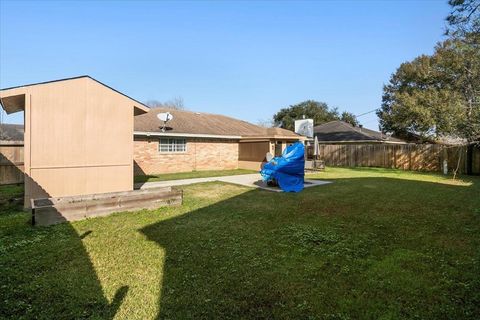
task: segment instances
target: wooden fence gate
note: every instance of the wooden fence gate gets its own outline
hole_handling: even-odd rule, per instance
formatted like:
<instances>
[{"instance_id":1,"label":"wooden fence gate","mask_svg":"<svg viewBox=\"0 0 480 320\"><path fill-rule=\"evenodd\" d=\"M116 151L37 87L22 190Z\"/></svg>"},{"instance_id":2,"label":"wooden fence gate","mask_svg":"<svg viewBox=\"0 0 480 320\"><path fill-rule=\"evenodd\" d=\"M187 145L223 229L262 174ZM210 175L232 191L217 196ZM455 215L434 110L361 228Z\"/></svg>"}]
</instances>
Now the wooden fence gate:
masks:
<instances>
[{"instance_id":1,"label":"wooden fence gate","mask_svg":"<svg viewBox=\"0 0 480 320\"><path fill-rule=\"evenodd\" d=\"M0 143L0 185L11 184L23 183L24 179L24 148L22 144Z\"/></svg>"}]
</instances>

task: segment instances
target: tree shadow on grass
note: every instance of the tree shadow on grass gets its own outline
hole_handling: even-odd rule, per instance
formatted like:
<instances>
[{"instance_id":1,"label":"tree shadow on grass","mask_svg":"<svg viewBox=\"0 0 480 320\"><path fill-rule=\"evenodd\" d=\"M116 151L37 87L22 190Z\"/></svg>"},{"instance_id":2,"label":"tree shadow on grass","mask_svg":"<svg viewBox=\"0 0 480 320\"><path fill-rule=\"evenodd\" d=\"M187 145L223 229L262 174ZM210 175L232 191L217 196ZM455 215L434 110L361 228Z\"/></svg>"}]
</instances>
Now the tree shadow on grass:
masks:
<instances>
[{"instance_id":1,"label":"tree shadow on grass","mask_svg":"<svg viewBox=\"0 0 480 320\"><path fill-rule=\"evenodd\" d=\"M69 222L49 227L32 227L30 213L24 212L23 205L28 208L30 204L28 195L21 203L16 198L23 198L22 193L49 198L50 194L38 183L22 171L4 155L0 153L0 162L4 167L6 172L5 176L17 181L23 175L28 190L18 186L8 185L0 185L0 319L113 319L128 292L128 286L119 287L110 303L105 296L99 279L82 240L90 235L92 230L79 235ZM62 216L60 212L56 212L58 216Z\"/></svg>"},{"instance_id":2,"label":"tree shadow on grass","mask_svg":"<svg viewBox=\"0 0 480 320\"><path fill-rule=\"evenodd\" d=\"M480 220L473 212L480 202L472 199L478 192L478 186L456 186L425 182L383 178L357 178L353 179L336 179L336 183L307 189L299 194L286 194L257 190L249 191L176 217L143 228L140 232L166 250L158 319L226 319L231 318L254 319L335 319L358 318L475 318L480 312L478 293L480 286L478 279L479 267L471 257L479 254L474 244L479 242Z\"/></svg>"},{"instance_id":3,"label":"tree shadow on grass","mask_svg":"<svg viewBox=\"0 0 480 320\"><path fill-rule=\"evenodd\" d=\"M101 284L81 239L89 236L90 232L79 235L73 227L68 223L47 227L32 227L30 223L30 214L23 212L21 205L14 206L5 204L0 206L0 319L7 319L113 319L128 291L128 286L119 287L110 303L104 295Z\"/></svg>"}]
</instances>

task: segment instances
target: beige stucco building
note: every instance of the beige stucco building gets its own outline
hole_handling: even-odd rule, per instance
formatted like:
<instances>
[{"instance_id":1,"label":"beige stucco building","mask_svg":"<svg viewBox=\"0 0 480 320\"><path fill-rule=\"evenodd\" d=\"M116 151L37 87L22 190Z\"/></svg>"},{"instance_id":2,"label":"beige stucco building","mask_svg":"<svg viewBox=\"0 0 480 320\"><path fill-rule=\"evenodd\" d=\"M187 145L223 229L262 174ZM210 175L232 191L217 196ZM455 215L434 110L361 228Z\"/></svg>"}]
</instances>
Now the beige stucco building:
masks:
<instances>
[{"instance_id":1,"label":"beige stucco building","mask_svg":"<svg viewBox=\"0 0 480 320\"><path fill-rule=\"evenodd\" d=\"M0 90L1 105L8 114L24 110L24 121L25 127L24 144L25 200L25 206L28 207L30 198L68 196L133 190L133 137L134 115L144 113L150 110L145 105L88 76L79 77L9 88Z\"/></svg>"}]
</instances>

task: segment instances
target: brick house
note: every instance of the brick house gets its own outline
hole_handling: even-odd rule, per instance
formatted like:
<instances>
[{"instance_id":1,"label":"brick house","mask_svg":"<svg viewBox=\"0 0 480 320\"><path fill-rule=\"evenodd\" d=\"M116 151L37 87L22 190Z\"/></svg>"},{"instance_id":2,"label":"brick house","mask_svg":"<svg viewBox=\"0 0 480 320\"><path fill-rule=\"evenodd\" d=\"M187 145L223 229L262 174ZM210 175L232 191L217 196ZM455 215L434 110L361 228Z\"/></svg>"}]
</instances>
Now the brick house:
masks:
<instances>
[{"instance_id":1,"label":"brick house","mask_svg":"<svg viewBox=\"0 0 480 320\"><path fill-rule=\"evenodd\" d=\"M288 130L277 128L264 128L244 121L221 115L179 110L156 108L145 114L135 117L134 134L134 165L135 175L177 172L185 172L197 170L217 170L242 168L259 170L267 152L277 155L281 154L286 145L304 138ZM173 116L173 120L169 121L164 128L164 123L157 118L157 114L169 111Z\"/></svg>"}]
</instances>

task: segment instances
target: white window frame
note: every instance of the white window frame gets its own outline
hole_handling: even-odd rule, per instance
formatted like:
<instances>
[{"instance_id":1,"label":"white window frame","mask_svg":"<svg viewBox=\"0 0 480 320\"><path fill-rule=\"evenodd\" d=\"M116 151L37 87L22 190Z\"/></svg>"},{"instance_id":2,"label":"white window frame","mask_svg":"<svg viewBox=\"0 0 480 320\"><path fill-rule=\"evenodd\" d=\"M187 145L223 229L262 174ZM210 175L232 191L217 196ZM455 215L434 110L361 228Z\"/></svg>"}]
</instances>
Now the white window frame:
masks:
<instances>
[{"instance_id":1,"label":"white window frame","mask_svg":"<svg viewBox=\"0 0 480 320\"><path fill-rule=\"evenodd\" d=\"M185 138L169 138L165 137L167 138L159 138L158 152L162 154L174 153L177 154L182 153L186 153L187 151L187 139Z\"/></svg>"}]
</instances>

